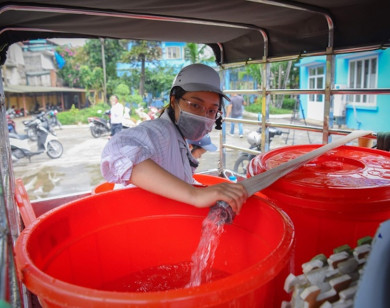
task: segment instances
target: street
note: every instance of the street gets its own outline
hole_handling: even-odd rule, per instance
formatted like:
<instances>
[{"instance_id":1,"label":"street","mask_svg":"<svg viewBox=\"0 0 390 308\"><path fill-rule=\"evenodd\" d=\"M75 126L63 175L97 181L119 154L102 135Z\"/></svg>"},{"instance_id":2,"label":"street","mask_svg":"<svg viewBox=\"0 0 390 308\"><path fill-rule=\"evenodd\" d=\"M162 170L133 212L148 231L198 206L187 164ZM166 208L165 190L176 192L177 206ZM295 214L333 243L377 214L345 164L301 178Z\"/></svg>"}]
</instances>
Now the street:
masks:
<instances>
[{"instance_id":1,"label":"street","mask_svg":"<svg viewBox=\"0 0 390 308\"><path fill-rule=\"evenodd\" d=\"M26 158L21 159L14 164L14 168L15 178L21 177L31 200L53 197L60 195L89 191L95 186L103 181L99 168L100 156L102 150L108 139L105 137L99 139L93 138L87 125L75 126L65 126L61 129L56 129L57 136L64 148L64 153L59 159L51 159L44 153L32 157L31 162ZM22 123L16 119L17 131L19 134L24 133L24 127Z\"/></svg>"},{"instance_id":2,"label":"street","mask_svg":"<svg viewBox=\"0 0 390 308\"><path fill-rule=\"evenodd\" d=\"M27 191L31 200L36 200L70 194L90 191L104 180L100 172L100 156L103 148L108 141L108 136L97 138L92 137L88 125L69 125L56 130L57 136L64 148L64 154L58 159L51 159L44 153L32 157L30 162L25 157L13 164L15 178L22 178ZM226 135L226 144L249 149L249 144L246 139L246 135L257 128L256 125L244 124L244 137ZM214 152L207 152L202 156L197 172L218 168L219 156L219 151ZM309 143L306 131L291 131L289 137L288 144L292 144L292 138L294 135L294 144ZM226 168L233 170L234 163L240 152L236 150L226 149ZM286 146L286 135L275 136L271 144L271 149ZM24 134L24 126L22 122L25 118L15 118L17 133ZM219 148L219 131L213 130L210 134L213 143ZM311 143L321 143L321 133L310 133L310 139ZM271 120L274 122L290 123L289 116ZM230 131L230 123L226 123L226 133ZM236 135L238 130L236 125Z\"/></svg>"}]
</instances>

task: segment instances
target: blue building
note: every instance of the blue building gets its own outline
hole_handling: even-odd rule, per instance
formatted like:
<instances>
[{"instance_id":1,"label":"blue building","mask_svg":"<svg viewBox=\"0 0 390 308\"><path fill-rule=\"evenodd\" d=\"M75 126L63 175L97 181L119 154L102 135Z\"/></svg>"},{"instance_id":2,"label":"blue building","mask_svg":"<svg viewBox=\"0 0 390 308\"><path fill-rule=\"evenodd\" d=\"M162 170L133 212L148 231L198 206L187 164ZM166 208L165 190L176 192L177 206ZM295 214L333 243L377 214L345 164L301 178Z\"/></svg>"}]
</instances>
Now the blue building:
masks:
<instances>
[{"instance_id":1,"label":"blue building","mask_svg":"<svg viewBox=\"0 0 390 308\"><path fill-rule=\"evenodd\" d=\"M335 60L334 89L342 89L390 88L390 78L388 78L390 70L390 49L336 55ZM351 129L365 129L377 131L390 131L390 125L389 117L390 113L390 95L383 95L352 94L350 95L334 95L333 106L333 115L335 119L335 124L341 126ZM298 65L300 69L300 89L325 89L326 60L324 55L317 57L311 57L302 59ZM320 94L313 94L309 95L301 95L300 99L306 119L323 120L324 104L324 95Z\"/></svg>"},{"instance_id":2,"label":"blue building","mask_svg":"<svg viewBox=\"0 0 390 308\"><path fill-rule=\"evenodd\" d=\"M162 56L159 61L159 65L172 67L177 68L178 72L184 65L190 64L189 60L185 60L185 50L186 42L161 42L161 46ZM117 72L118 76L121 76L127 72L132 68L134 68L133 64L125 63L117 63ZM150 68L154 68L155 64L152 62L146 62L146 67ZM131 49L131 41L128 46L128 49Z\"/></svg>"}]
</instances>

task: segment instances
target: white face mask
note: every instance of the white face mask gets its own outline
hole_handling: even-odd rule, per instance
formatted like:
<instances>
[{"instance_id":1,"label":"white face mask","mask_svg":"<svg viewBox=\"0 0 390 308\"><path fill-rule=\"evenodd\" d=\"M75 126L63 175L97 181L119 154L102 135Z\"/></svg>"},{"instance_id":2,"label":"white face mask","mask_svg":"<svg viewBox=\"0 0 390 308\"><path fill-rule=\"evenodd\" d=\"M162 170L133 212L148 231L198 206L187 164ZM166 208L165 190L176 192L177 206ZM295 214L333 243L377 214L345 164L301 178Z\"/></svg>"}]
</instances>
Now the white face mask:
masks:
<instances>
[{"instance_id":1,"label":"white face mask","mask_svg":"<svg viewBox=\"0 0 390 308\"><path fill-rule=\"evenodd\" d=\"M199 140L212 130L213 126L215 122L215 119L213 119L197 115L184 111L180 109L179 119L176 121L176 125L177 125L184 138L192 140Z\"/></svg>"}]
</instances>

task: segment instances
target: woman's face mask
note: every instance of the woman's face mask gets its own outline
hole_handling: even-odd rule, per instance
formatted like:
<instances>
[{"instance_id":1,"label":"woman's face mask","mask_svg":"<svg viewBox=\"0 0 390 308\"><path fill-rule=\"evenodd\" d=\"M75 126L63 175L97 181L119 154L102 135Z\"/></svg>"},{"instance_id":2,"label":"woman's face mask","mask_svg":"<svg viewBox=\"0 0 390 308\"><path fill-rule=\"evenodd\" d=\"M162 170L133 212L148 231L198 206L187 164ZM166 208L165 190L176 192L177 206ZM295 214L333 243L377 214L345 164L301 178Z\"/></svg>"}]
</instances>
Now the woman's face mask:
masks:
<instances>
[{"instance_id":1,"label":"woman's face mask","mask_svg":"<svg viewBox=\"0 0 390 308\"><path fill-rule=\"evenodd\" d=\"M180 112L178 120L177 119L176 124L184 137L184 138L192 140L199 140L212 130L213 126L215 122L215 119L213 119L193 114L182 110L179 105Z\"/></svg>"}]
</instances>

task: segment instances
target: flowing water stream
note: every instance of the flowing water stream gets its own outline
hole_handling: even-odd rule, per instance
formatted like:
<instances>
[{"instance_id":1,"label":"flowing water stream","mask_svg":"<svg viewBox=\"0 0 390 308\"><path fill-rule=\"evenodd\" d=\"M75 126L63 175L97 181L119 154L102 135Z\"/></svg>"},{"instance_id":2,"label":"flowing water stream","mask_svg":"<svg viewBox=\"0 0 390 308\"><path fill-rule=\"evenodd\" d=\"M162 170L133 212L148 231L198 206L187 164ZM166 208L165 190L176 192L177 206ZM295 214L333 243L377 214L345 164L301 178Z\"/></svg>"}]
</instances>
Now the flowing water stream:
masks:
<instances>
[{"instance_id":1,"label":"flowing water stream","mask_svg":"<svg viewBox=\"0 0 390 308\"><path fill-rule=\"evenodd\" d=\"M224 230L224 226L223 209L218 209L209 212L208 216L204 220L202 224L202 232L199 244L196 251L192 256L192 262L190 282L186 286L187 288L199 286L203 283L210 282L213 275L212 267L215 259L215 252L219 243L220 237Z\"/></svg>"},{"instance_id":2,"label":"flowing water stream","mask_svg":"<svg viewBox=\"0 0 390 308\"><path fill-rule=\"evenodd\" d=\"M222 208L217 207L209 212L208 216L202 221L202 232L198 246L192 256L191 261L186 261L175 264L171 264L161 265L145 269L131 274L114 281L106 283L100 287L102 290L122 292L153 292L164 291L181 288L188 288L200 286L201 284L210 282L227 277L229 273L219 270L213 268L214 259L216 250L219 244L220 237L223 232L226 219L226 214Z\"/></svg>"}]
</instances>

